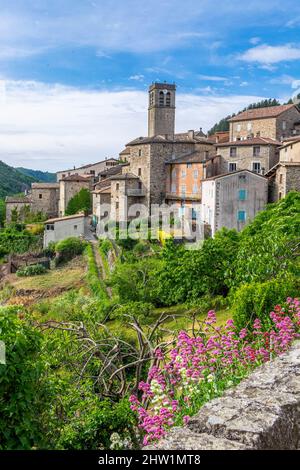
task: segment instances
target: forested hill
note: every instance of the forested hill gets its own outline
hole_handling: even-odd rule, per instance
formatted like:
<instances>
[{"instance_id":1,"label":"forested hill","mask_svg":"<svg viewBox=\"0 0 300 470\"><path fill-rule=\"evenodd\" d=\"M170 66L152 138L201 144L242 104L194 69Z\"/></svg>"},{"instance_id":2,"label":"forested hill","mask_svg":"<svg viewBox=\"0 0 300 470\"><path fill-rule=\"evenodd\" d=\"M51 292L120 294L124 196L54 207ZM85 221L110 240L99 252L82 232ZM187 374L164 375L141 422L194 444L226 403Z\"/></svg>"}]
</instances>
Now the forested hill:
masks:
<instances>
[{"instance_id":1,"label":"forested hill","mask_svg":"<svg viewBox=\"0 0 300 470\"><path fill-rule=\"evenodd\" d=\"M51 173L34 170L19 168L14 168L0 161L0 199L10 195L14 195L23 192L30 187L32 182L52 182L56 180L55 175Z\"/></svg>"},{"instance_id":2,"label":"forested hill","mask_svg":"<svg viewBox=\"0 0 300 470\"><path fill-rule=\"evenodd\" d=\"M15 169L19 171L19 172L27 176L34 178L36 181L43 182L47 183L56 182L56 175L55 173L45 172L38 170L34 170L20 167Z\"/></svg>"}]
</instances>

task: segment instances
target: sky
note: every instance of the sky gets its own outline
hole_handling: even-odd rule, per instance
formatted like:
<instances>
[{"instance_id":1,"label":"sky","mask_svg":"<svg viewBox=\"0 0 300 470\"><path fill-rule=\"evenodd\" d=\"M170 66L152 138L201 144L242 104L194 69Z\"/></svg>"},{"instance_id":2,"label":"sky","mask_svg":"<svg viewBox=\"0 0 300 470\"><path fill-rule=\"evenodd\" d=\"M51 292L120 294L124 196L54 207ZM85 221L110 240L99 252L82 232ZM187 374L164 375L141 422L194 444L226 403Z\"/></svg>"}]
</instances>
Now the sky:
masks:
<instances>
[{"instance_id":1,"label":"sky","mask_svg":"<svg viewBox=\"0 0 300 470\"><path fill-rule=\"evenodd\" d=\"M115 0L9 0L0 0L0 159L11 165L43 170L56 171L118 155L128 141L147 134L147 88L154 81L176 82L177 88L176 128L178 132L201 127L206 131L220 119L261 98L276 98L284 102L300 91L300 2L296 0L249 0L245 2L234 0Z\"/></svg>"}]
</instances>

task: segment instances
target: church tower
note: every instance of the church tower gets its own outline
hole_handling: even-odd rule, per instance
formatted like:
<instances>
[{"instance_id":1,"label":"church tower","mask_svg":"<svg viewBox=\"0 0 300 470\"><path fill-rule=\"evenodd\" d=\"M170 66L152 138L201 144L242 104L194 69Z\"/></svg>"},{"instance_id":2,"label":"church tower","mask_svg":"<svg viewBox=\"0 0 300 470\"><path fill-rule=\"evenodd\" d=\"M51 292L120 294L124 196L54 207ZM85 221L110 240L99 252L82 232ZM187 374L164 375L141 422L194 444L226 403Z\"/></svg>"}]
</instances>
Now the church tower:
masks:
<instances>
[{"instance_id":1,"label":"church tower","mask_svg":"<svg viewBox=\"0 0 300 470\"><path fill-rule=\"evenodd\" d=\"M176 86L175 84L159 83L153 83L149 88L149 99L148 122L148 136L151 137L157 135L167 135L173 138L175 130L175 104Z\"/></svg>"}]
</instances>

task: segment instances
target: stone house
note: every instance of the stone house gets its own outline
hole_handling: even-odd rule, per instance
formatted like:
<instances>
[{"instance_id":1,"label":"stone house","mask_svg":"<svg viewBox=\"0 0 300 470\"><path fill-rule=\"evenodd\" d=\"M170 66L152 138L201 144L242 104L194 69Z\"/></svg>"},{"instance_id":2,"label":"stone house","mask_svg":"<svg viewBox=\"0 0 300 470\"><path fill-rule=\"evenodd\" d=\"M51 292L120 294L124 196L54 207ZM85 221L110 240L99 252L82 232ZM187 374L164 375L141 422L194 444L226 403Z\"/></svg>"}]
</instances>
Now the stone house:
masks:
<instances>
[{"instance_id":1,"label":"stone house","mask_svg":"<svg viewBox=\"0 0 300 470\"><path fill-rule=\"evenodd\" d=\"M74 175L68 176L60 180L59 185L60 189L59 198L59 216L62 217L64 216L69 202L81 189L85 188L92 191L92 176L85 176L85 177L75 174Z\"/></svg>"},{"instance_id":2,"label":"stone house","mask_svg":"<svg viewBox=\"0 0 300 470\"><path fill-rule=\"evenodd\" d=\"M242 170L249 170L258 173L264 174L279 161L279 149L283 143L266 137L255 137L244 140L240 140L216 144L216 154L220 157L218 161L218 168L219 174L224 173Z\"/></svg>"},{"instance_id":3,"label":"stone house","mask_svg":"<svg viewBox=\"0 0 300 470\"><path fill-rule=\"evenodd\" d=\"M80 213L75 215L58 218L49 219L45 222L44 243L44 248L47 248L50 242L56 243L67 238L72 237L83 237L87 234L88 230L89 223L89 219L84 213Z\"/></svg>"},{"instance_id":4,"label":"stone house","mask_svg":"<svg viewBox=\"0 0 300 470\"><path fill-rule=\"evenodd\" d=\"M33 183L31 186L30 198L32 202L32 212L40 212L44 213L48 217L53 217L57 216L58 212L59 194L59 183Z\"/></svg>"},{"instance_id":5,"label":"stone house","mask_svg":"<svg viewBox=\"0 0 300 470\"><path fill-rule=\"evenodd\" d=\"M296 105L292 104L284 105L267 107L247 110L238 114L229 120L230 126L230 141L244 140L248 138L258 137L258 136L280 141L297 133L296 123L300 121L300 112Z\"/></svg>"},{"instance_id":6,"label":"stone house","mask_svg":"<svg viewBox=\"0 0 300 470\"><path fill-rule=\"evenodd\" d=\"M231 229L242 230L256 215L260 211L264 209L268 201L268 179L260 174L254 173L248 170L242 170L236 172L216 176L202 181L202 200L201 215L203 222L211 227L211 235L214 236L217 231L224 227Z\"/></svg>"},{"instance_id":7,"label":"stone house","mask_svg":"<svg viewBox=\"0 0 300 470\"><path fill-rule=\"evenodd\" d=\"M283 198L291 191L295 190L300 191L300 137L287 140L280 149L280 154L279 161L266 175L269 179L269 184L270 188L269 195L270 202L275 202Z\"/></svg>"},{"instance_id":8,"label":"stone house","mask_svg":"<svg viewBox=\"0 0 300 470\"><path fill-rule=\"evenodd\" d=\"M24 216L24 211L28 208L31 212L32 208L32 203L31 199L27 196L21 197L11 197L7 196L5 200L6 208L6 222L10 223L12 220L12 215L14 211L17 211L20 218L20 220L22 220Z\"/></svg>"},{"instance_id":9,"label":"stone house","mask_svg":"<svg viewBox=\"0 0 300 470\"><path fill-rule=\"evenodd\" d=\"M76 168L60 171L56 173L58 182L63 179L69 176L77 175L84 176L92 176L96 177L102 172L109 169L114 166L119 164L118 160L113 158L109 158L102 161L86 165Z\"/></svg>"}]
</instances>

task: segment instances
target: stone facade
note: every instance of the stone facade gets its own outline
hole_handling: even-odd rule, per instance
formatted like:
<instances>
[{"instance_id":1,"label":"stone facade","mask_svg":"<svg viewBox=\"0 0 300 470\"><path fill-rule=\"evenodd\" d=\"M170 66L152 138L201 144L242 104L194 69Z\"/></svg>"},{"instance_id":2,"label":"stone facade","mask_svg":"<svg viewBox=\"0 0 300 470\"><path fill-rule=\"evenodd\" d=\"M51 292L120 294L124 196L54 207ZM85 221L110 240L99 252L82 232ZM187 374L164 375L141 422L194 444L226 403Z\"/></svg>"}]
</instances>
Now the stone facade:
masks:
<instances>
[{"instance_id":1,"label":"stone facade","mask_svg":"<svg viewBox=\"0 0 300 470\"><path fill-rule=\"evenodd\" d=\"M269 202L276 202L281 199L285 197L291 191L300 191L300 163L280 162L270 174L269 181L270 188L269 193Z\"/></svg>"},{"instance_id":2,"label":"stone facade","mask_svg":"<svg viewBox=\"0 0 300 470\"><path fill-rule=\"evenodd\" d=\"M222 158L219 164L219 168L220 174L232 171L247 170L253 171L264 174L279 161L279 148L281 144L279 142L269 143L266 142L262 139L257 138L255 139L250 139L246 141L236 142L232 142L225 144L217 145L217 153Z\"/></svg>"},{"instance_id":3,"label":"stone facade","mask_svg":"<svg viewBox=\"0 0 300 470\"><path fill-rule=\"evenodd\" d=\"M257 136L270 138L276 140L281 140L294 134L295 124L300 118L300 113L295 105L288 105L286 106L281 106L251 110L241 113L230 121L230 141L247 139L249 137L257 137ZM276 113L277 108L278 109L277 116Z\"/></svg>"},{"instance_id":4,"label":"stone facade","mask_svg":"<svg viewBox=\"0 0 300 470\"><path fill-rule=\"evenodd\" d=\"M12 212L16 210L20 216L21 221L22 220L24 212L28 207L31 211L32 209L32 201L27 197L7 197L5 201L6 205L6 222L10 223L12 219Z\"/></svg>"},{"instance_id":5,"label":"stone facade","mask_svg":"<svg viewBox=\"0 0 300 470\"><path fill-rule=\"evenodd\" d=\"M57 216L58 212L59 192L59 183L33 183L31 187L31 192L30 196L32 203L32 212L40 212L44 213L48 217L53 217Z\"/></svg>"},{"instance_id":6,"label":"stone facade","mask_svg":"<svg viewBox=\"0 0 300 470\"><path fill-rule=\"evenodd\" d=\"M150 137L158 135L166 135L173 136L175 131L175 98L176 86L171 84L165 84L155 83L149 87L149 98L148 121L148 136Z\"/></svg>"},{"instance_id":7,"label":"stone facade","mask_svg":"<svg viewBox=\"0 0 300 470\"><path fill-rule=\"evenodd\" d=\"M236 387L225 392L223 397L212 400L203 406L198 414L191 418L186 428L174 428L167 436L154 446L148 446L146 450L289 450L300 450L300 343L296 342L290 351L263 365L256 370Z\"/></svg>"},{"instance_id":8,"label":"stone facade","mask_svg":"<svg viewBox=\"0 0 300 470\"><path fill-rule=\"evenodd\" d=\"M92 190L92 183L91 179L82 177L78 175L73 176L67 177L61 180L60 183L59 207L59 215L60 217L64 216L69 202L80 190L84 188Z\"/></svg>"},{"instance_id":9,"label":"stone facade","mask_svg":"<svg viewBox=\"0 0 300 470\"><path fill-rule=\"evenodd\" d=\"M202 181L202 208L201 212L203 222L210 225L212 236L219 230L224 227L231 229L241 230L252 220L253 220L258 212L264 209L268 201L268 182L267 178L249 171L241 171L230 174L218 176Z\"/></svg>"}]
</instances>

